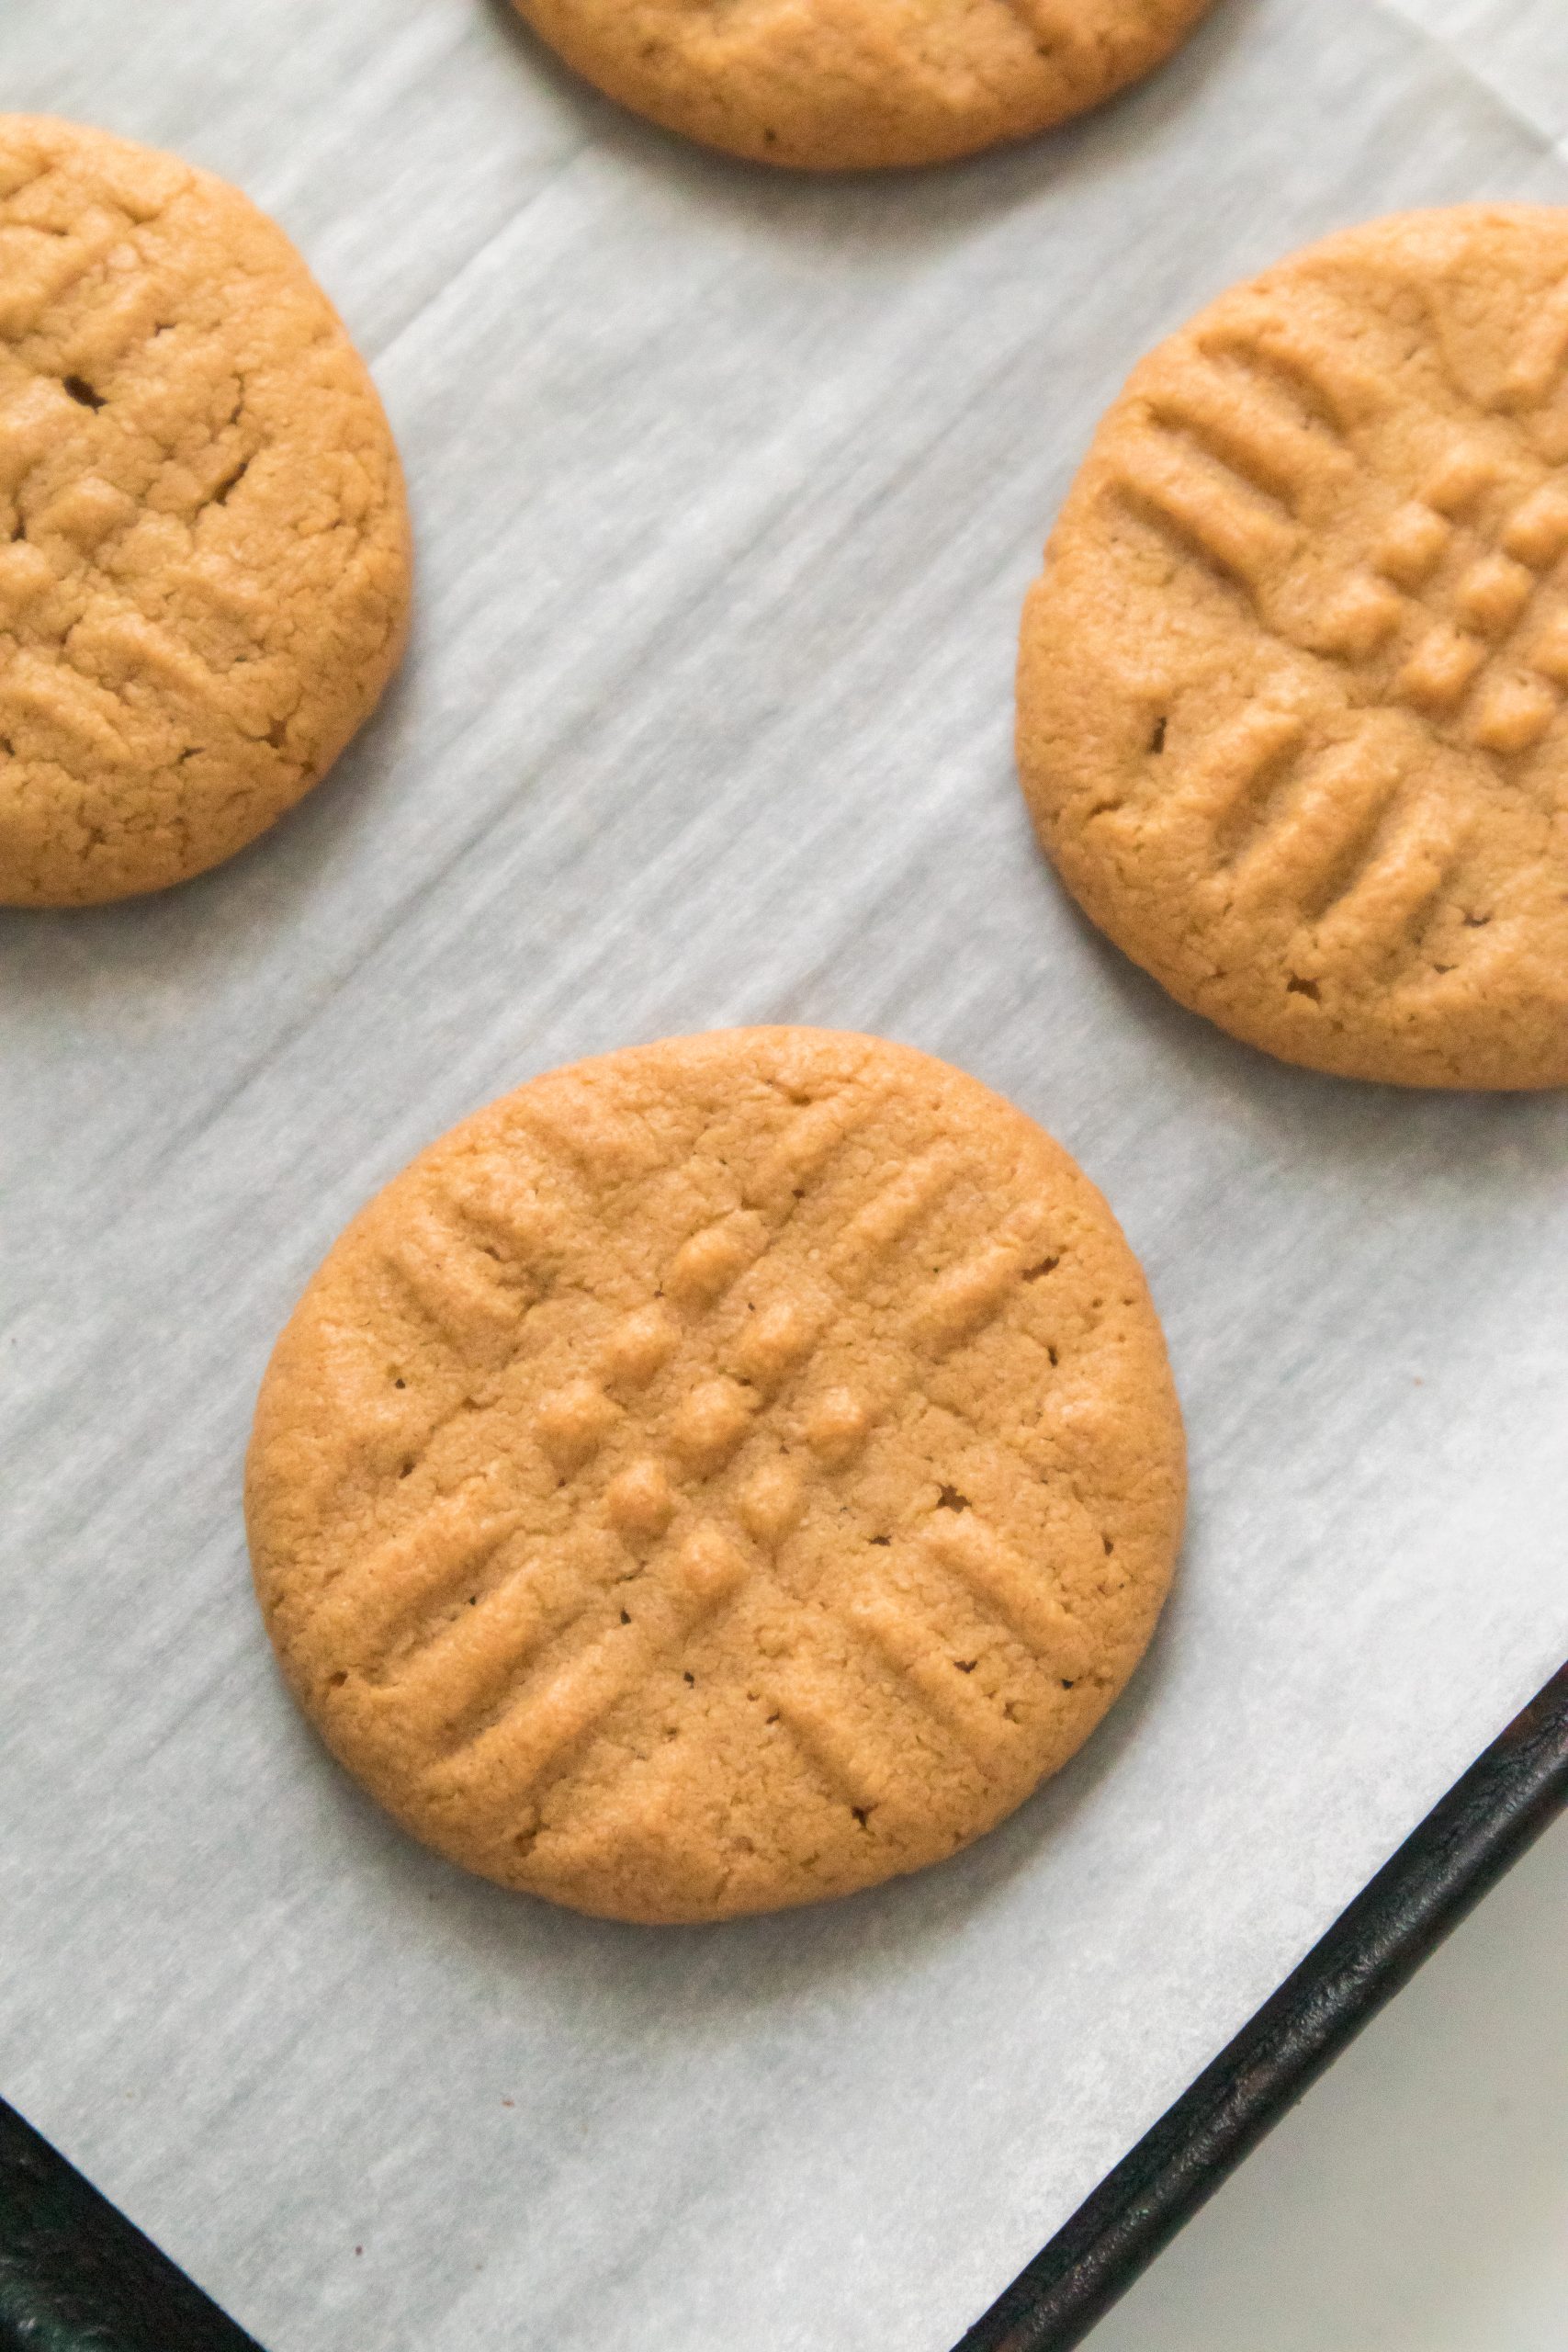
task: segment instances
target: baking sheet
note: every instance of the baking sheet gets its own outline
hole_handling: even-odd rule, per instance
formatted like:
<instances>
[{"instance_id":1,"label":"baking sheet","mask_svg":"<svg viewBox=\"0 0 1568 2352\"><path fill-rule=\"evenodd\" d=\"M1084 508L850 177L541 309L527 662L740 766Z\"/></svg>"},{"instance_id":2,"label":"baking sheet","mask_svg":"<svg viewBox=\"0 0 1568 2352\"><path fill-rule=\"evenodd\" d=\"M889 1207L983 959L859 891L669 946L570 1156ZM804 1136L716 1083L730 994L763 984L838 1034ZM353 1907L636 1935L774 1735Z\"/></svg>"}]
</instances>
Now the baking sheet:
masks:
<instances>
[{"instance_id":1,"label":"baking sheet","mask_svg":"<svg viewBox=\"0 0 1568 2352\"><path fill-rule=\"evenodd\" d=\"M233 866L156 902L81 915L0 917L0 2086L275 2352L572 2352L609 2341L681 2352L942 2352L1276 1983L1568 1647L1568 1099L1427 1099L1340 1084L1269 1064L1173 1008L1069 911L1032 850L1010 767L1010 687L1017 605L1091 423L1140 351L1224 284L1303 239L1395 205L1488 194L1568 200L1568 85L1558 0L1227 0L1171 70L1085 126L963 169L864 183L799 183L694 153L623 118L567 80L490 0L5 0L0 104L62 110L182 150L245 184L297 236L373 358L410 466L423 558L416 649L389 708L328 786ZM270 1340L333 1233L379 1182L463 1111L552 1062L671 1030L780 1018L877 1029L960 1061L1044 1120L1106 1188L1151 1271L1191 1423L1195 1504L1183 1581L1145 1672L1087 1752L1004 1829L945 1869L817 1913L659 1934L581 1920L462 1878L402 1838L325 1760L277 1685L248 1592L237 1489L251 1400Z\"/></svg>"}]
</instances>

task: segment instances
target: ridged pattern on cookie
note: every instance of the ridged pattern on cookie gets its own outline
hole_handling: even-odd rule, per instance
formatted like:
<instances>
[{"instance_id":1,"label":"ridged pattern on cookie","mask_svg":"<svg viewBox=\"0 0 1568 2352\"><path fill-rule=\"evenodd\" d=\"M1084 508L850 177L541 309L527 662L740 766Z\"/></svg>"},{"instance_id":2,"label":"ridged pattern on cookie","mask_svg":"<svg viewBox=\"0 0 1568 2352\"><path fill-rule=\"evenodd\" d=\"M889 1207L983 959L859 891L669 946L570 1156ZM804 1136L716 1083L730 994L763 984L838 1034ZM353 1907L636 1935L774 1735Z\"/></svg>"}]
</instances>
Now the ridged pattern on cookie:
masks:
<instances>
[{"instance_id":1,"label":"ridged pattern on cookie","mask_svg":"<svg viewBox=\"0 0 1568 2352\"><path fill-rule=\"evenodd\" d=\"M378 697L402 644L408 597L408 528L398 459L373 386L334 315L287 240L236 191L172 158L67 123L0 116L0 902L73 905L165 886L228 856L272 822L321 775Z\"/></svg>"},{"instance_id":2,"label":"ridged pattern on cookie","mask_svg":"<svg viewBox=\"0 0 1568 2352\"><path fill-rule=\"evenodd\" d=\"M1039 1129L958 1072L874 1040L768 1030L674 1041L541 1079L457 1130L393 1184L337 1245L281 1341L259 1406L248 1493L258 1589L285 1667L338 1755L415 1831L475 1870L591 1909L645 1918L705 1917L836 1894L943 1855L1010 1810L1087 1735L1141 1654L1168 1577L1181 1508L1181 1440L1157 1326L1136 1267L1100 1197Z\"/></svg>"},{"instance_id":3,"label":"ridged pattern on cookie","mask_svg":"<svg viewBox=\"0 0 1568 2352\"><path fill-rule=\"evenodd\" d=\"M1478 207L1397 219L1337 238L1224 298L1142 366L1108 417L1063 514L1024 619L1020 698L1020 767L1044 842L1089 913L1181 999L1259 1046L1329 1069L1413 1083L1526 1086L1568 1082L1568 211Z\"/></svg>"}]
</instances>

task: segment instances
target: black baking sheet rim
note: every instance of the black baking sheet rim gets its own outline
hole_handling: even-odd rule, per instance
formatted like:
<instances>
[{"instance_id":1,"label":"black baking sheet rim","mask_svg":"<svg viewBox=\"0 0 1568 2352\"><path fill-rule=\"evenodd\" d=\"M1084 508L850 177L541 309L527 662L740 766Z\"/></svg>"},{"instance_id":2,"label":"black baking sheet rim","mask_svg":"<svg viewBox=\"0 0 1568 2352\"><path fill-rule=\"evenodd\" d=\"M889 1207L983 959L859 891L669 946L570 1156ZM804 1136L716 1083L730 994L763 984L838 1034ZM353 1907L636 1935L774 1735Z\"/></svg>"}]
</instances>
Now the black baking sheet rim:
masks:
<instances>
[{"instance_id":1,"label":"black baking sheet rim","mask_svg":"<svg viewBox=\"0 0 1568 2352\"><path fill-rule=\"evenodd\" d=\"M1093 2193L955 2348L955 2352L1069 2352L1367 2021L1405 1984L1437 1946L1568 1804L1568 1668L1566 1665L1458 1782L1238 2035ZM259 2352L259 2346L17 2113L0 2101L0 2352Z\"/></svg>"}]
</instances>

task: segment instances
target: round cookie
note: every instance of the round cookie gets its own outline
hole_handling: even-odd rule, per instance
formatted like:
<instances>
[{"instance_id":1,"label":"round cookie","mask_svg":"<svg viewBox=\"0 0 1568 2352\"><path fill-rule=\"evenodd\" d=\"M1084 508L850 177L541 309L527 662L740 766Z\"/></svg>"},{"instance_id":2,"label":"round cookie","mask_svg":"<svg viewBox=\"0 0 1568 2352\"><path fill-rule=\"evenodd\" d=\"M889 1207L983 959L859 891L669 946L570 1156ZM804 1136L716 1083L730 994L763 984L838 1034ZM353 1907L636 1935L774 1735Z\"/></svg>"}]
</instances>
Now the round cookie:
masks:
<instances>
[{"instance_id":1,"label":"round cookie","mask_svg":"<svg viewBox=\"0 0 1568 2352\"><path fill-rule=\"evenodd\" d=\"M0 115L0 904L63 907L112 899L175 883L230 856L281 816L323 775L378 700L402 650L409 602L410 534L397 455L375 389L334 313L286 237L232 187L169 156L59 120Z\"/></svg>"},{"instance_id":2,"label":"round cookie","mask_svg":"<svg viewBox=\"0 0 1568 2352\"><path fill-rule=\"evenodd\" d=\"M514 0L525 19L574 68L610 96L668 129L748 159L813 170L860 169L937 163L1030 135L1095 107L1166 60L1214 0Z\"/></svg>"},{"instance_id":3,"label":"round cookie","mask_svg":"<svg viewBox=\"0 0 1568 2352\"><path fill-rule=\"evenodd\" d=\"M713 1919L840 1894L941 1859L997 1823L1077 1747L1122 1688L1147 1642L1172 1571L1184 1499L1183 1440L1161 1334L1141 1272L1101 1196L1041 1128L967 1076L916 1052L853 1035L774 1027L674 1039L541 1076L423 1152L339 1238L280 1339L263 1386L248 1464L247 1511L257 1592L286 1675L338 1758L414 1834L475 1871L587 1911L651 1923Z\"/></svg>"},{"instance_id":4,"label":"round cookie","mask_svg":"<svg viewBox=\"0 0 1568 2352\"><path fill-rule=\"evenodd\" d=\"M1088 915L1183 1003L1271 1054L1328 1072L1409 1085L1526 1090L1568 1083L1568 209L1478 205L1388 219L1329 239L1226 294L1141 364L1106 419L1065 506L1022 618L1018 744L1021 779L1043 843Z\"/></svg>"}]
</instances>

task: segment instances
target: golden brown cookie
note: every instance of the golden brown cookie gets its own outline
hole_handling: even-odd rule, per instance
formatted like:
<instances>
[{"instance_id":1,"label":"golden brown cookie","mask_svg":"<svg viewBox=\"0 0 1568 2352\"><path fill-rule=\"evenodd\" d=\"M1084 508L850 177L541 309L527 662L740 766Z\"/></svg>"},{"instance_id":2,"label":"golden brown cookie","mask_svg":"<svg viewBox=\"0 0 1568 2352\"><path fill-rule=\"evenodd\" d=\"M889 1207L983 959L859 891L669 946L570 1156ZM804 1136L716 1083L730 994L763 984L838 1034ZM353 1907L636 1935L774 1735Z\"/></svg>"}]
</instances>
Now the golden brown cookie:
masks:
<instances>
[{"instance_id":1,"label":"golden brown cookie","mask_svg":"<svg viewBox=\"0 0 1568 2352\"><path fill-rule=\"evenodd\" d=\"M0 904L62 907L111 899L175 883L227 858L276 820L324 774L379 698L403 644L409 596L409 531L398 458L374 387L333 311L288 240L232 187L169 156L55 119L0 115Z\"/></svg>"},{"instance_id":2,"label":"golden brown cookie","mask_svg":"<svg viewBox=\"0 0 1568 2352\"><path fill-rule=\"evenodd\" d=\"M1019 697L1020 772L1042 841L1085 911L1183 1003L1284 1059L1360 1079L1459 1088L1537 1088L1568 1083L1568 209L1478 205L1388 219L1327 240L1225 295L1143 363L1104 421L1060 519L1023 616Z\"/></svg>"},{"instance_id":3,"label":"golden brown cookie","mask_svg":"<svg viewBox=\"0 0 1568 2352\"><path fill-rule=\"evenodd\" d=\"M1119 1692L1146 1644L1170 1577L1183 1505L1183 1441L1160 1331L1140 1271L1101 1196L1041 1128L967 1076L916 1052L853 1035L778 1027L711 1034L617 1053L535 1080L426 1149L339 1238L281 1338L262 1388L246 1498L255 1577L267 1624L295 1692L341 1760L416 1835L475 1871L588 1911L645 1921L705 1920L845 1893L944 1857L998 1821L1077 1748Z\"/></svg>"},{"instance_id":4,"label":"golden brown cookie","mask_svg":"<svg viewBox=\"0 0 1568 2352\"><path fill-rule=\"evenodd\" d=\"M820 171L935 164L1034 133L1098 105L1166 60L1214 0L515 0L525 19L570 65L615 99L670 130L753 160Z\"/></svg>"}]
</instances>

